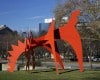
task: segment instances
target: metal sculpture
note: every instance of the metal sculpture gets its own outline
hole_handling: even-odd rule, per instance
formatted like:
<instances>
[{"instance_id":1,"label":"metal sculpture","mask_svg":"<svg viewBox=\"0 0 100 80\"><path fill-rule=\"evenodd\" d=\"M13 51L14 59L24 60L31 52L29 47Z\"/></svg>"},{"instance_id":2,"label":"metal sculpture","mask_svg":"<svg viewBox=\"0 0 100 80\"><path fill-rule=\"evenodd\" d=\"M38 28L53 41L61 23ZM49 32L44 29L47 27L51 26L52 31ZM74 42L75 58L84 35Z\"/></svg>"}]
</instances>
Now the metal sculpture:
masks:
<instances>
[{"instance_id":1,"label":"metal sculpture","mask_svg":"<svg viewBox=\"0 0 100 80\"><path fill-rule=\"evenodd\" d=\"M62 39L68 42L72 47L76 54L78 60L80 71L81 73L83 70L83 63L82 48L81 39L77 30L75 27L77 22L77 17L80 13L80 11L78 10L74 10L76 11L73 11L69 20L69 22L62 27L59 27L61 28L55 30L54 27L54 21L51 22L53 23L51 23L48 31L47 34L41 37L37 38L34 39L31 34L30 32L30 37L25 39L24 43L23 43L20 41L18 41L18 46L12 45L13 50L11 51L9 51L9 52L11 56L8 57L9 62L8 63L8 67L9 65L8 71L13 72L14 70L15 65L17 60L22 53L23 52L27 53L25 54L27 59L26 67L26 71L28 67L29 70L30 55L30 51L32 51L33 55L32 54L33 58L33 69L35 68L35 64L34 61L35 63L34 56L35 58L34 52L34 48L38 47L39 46L43 46L43 47L48 49L52 54L54 57L54 59L56 70L57 75L59 73L58 68L58 64L60 65L63 70L64 68L64 66L61 58L59 53L56 50L58 49L55 47L56 41L55 43L56 39Z\"/></svg>"}]
</instances>

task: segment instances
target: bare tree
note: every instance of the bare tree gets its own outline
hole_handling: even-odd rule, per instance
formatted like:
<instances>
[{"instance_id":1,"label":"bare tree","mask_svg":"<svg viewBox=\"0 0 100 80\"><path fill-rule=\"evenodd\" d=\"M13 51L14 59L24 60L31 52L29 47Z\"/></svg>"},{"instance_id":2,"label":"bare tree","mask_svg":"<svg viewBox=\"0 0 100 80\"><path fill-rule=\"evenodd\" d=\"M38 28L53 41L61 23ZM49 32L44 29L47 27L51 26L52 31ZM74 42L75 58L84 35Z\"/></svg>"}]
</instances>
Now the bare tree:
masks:
<instances>
[{"instance_id":1,"label":"bare tree","mask_svg":"<svg viewBox=\"0 0 100 80\"><path fill-rule=\"evenodd\" d=\"M55 7L54 12L56 20L56 22L59 26L61 23L61 21L64 16L69 16L69 15L72 11L76 9L80 9L81 11L81 15L80 13L81 18L80 16L81 20L81 22L87 22L88 20L88 22L96 20L99 18L100 18L99 14L100 16L100 6L99 8L100 4L100 0L66 0L65 2L60 4L60 3Z\"/></svg>"}]
</instances>

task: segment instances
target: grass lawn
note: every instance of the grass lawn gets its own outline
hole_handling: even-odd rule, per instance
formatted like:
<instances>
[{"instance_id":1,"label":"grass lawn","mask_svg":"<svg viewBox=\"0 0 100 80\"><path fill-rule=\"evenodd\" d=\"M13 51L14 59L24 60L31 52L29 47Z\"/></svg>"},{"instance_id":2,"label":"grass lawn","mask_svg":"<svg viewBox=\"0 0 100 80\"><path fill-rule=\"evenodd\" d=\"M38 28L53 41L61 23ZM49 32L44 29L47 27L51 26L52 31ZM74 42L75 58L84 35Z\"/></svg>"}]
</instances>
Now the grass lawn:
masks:
<instances>
[{"instance_id":1,"label":"grass lawn","mask_svg":"<svg viewBox=\"0 0 100 80\"><path fill-rule=\"evenodd\" d=\"M4 71L0 71L0 80L100 80L100 70L97 71L96 69L96 71L92 70L85 70L84 72L80 73L79 70L70 70L60 71L60 74L58 75L55 74L57 73L53 70L46 71L48 70L42 71L37 70L39 71L34 70L36 71L16 71L12 73Z\"/></svg>"}]
</instances>

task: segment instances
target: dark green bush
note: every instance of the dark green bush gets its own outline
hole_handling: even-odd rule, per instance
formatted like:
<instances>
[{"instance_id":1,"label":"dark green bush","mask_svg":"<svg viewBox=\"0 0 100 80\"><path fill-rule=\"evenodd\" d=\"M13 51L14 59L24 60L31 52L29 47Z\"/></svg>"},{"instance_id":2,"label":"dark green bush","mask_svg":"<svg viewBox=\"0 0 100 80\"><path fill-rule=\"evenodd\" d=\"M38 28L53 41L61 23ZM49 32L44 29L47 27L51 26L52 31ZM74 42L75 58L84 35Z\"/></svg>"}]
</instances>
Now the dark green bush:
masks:
<instances>
[{"instance_id":1,"label":"dark green bush","mask_svg":"<svg viewBox=\"0 0 100 80\"><path fill-rule=\"evenodd\" d=\"M36 60L35 65L37 66L41 66L42 64L40 60Z\"/></svg>"}]
</instances>

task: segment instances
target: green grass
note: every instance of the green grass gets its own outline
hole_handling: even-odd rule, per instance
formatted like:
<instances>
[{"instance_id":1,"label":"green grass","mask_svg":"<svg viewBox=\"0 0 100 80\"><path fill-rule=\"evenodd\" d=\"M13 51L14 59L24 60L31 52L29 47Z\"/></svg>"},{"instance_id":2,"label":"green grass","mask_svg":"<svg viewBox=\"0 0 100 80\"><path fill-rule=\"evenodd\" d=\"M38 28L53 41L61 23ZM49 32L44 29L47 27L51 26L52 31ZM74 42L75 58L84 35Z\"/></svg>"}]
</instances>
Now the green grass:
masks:
<instances>
[{"instance_id":1,"label":"green grass","mask_svg":"<svg viewBox=\"0 0 100 80\"><path fill-rule=\"evenodd\" d=\"M58 75L55 74L57 73L53 70L47 71L38 71L34 70L36 71L16 71L12 73L4 71L0 71L0 80L100 80L100 70L96 71L92 70L91 72L91 70L87 70L81 73L80 74L79 70L70 71L72 70L70 70L60 71L60 74Z\"/></svg>"}]
</instances>

